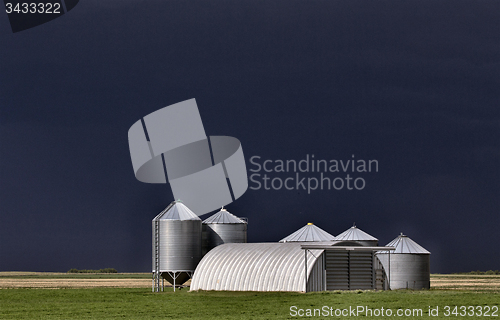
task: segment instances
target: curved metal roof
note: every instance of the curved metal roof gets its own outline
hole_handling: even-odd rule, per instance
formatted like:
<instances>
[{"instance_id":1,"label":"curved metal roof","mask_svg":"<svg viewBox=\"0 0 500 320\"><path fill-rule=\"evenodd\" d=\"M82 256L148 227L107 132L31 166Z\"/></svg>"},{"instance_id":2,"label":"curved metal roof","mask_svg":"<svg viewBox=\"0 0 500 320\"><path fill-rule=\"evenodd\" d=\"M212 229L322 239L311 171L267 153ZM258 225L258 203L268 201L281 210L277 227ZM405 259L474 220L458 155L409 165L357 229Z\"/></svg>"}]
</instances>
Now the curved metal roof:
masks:
<instances>
[{"instance_id":1,"label":"curved metal roof","mask_svg":"<svg viewBox=\"0 0 500 320\"><path fill-rule=\"evenodd\" d=\"M304 267L304 251L299 243L230 243L218 246L207 253L197 266L190 286L190 290L216 290L239 291L305 291ZM309 277L314 264L324 250L308 250L307 263Z\"/></svg>"},{"instance_id":2,"label":"curved metal roof","mask_svg":"<svg viewBox=\"0 0 500 320\"><path fill-rule=\"evenodd\" d=\"M202 222L205 224L245 224L247 223L243 220L228 212L226 209L222 208L220 211L209 217Z\"/></svg>"},{"instance_id":3,"label":"curved metal roof","mask_svg":"<svg viewBox=\"0 0 500 320\"><path fill-rule=\"evenodd\" d=\"M359 229L354 225L352 227L335 237L335 240L342 241L350 240L354 241L369 240L374 241L378 241L378 239Z\"/></svg>"},{"instance_id":4,"label":"curved metal roof","mask_svg":"<svg viewBox=\"0 0 500 320\"><path fill-rule=\"evenodd\" d=\"M430 254L430 252L402 233L398 237L386 245L386 247L395 247L395 250L390 253L398 253L421 254ZM387 253L387 251L380 251L376 253Z\"/></svg>"},{"instance_id":5,"label":"curved metal roof","mask_svg":"<svg viewBox=\"0 0 500 320\"><path fill-rule=\"evenodd\" d=\"M186 206L179 200L173 201L170 205L157 215L153 220L160 220L158 219L165 220L201 220L197 215Z\"/></svg>"},{"instance_id":6,"label":"curved metal roof","mask_svg":"<svg viewBox=\"0 0 500 320\"><path fill-rule=\"evenodd\" d=\"M303 227L286 237L280 240L279 242L320 242L331 241L336 240L334 236L325 231L311 223L309 223Z\"/></svg>"}]
</instances>

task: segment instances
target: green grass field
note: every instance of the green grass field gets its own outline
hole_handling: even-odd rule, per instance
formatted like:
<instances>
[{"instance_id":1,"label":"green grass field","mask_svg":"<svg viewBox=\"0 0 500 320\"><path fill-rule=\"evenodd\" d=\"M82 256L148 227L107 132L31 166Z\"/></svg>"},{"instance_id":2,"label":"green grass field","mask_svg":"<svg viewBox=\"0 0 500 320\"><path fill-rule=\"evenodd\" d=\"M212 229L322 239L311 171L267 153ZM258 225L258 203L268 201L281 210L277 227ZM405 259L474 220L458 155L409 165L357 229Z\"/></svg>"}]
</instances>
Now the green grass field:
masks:
<instances>
[{"instance_id":1,"label":"green grass field","mask_svg":"<svg viewBox=\"0 0 500 320\"><path fill-rule=\"evenodd\" d=\"M488 317L478 316L478 309L474 309L474 317L466 315L470 310L466 310L465 316L461 316L458 308L456 317L453 313L453 306L479 306L486 312L486 306L498 308L500 303L500 289L496 286L481 285L477 288L432 289L428 291L355 291L308 293L220 292L190 292L186 289L174 292L169 288L163 293L152 293L150 288L100 288L78 289L69 288L53 289L8 288L0 289L0 319L283 319L312 318L308 317L291 316L290 306L297 306L295 310L320 309L324 306L339 310L365 306L373 310L390 309L395 315L398 309L422 309L422 315L399 317L406 319L432 318L436 319L459 318L477 319L482 318L499 318L499 312L494 316L491 309ZM439 317L429 317L429 306L433 308L439 307ZM392 317L382 316L365 317L362 312L358 316L367 319L386 319ZM359 317L352 316L314 317L321 318L351 319ZM450 316L445 316L445 306L450 306ZM436 275L435 277L446 278L446 275ZM499 276L490 279L499 280Z\"/></svg>"}]
</instances>

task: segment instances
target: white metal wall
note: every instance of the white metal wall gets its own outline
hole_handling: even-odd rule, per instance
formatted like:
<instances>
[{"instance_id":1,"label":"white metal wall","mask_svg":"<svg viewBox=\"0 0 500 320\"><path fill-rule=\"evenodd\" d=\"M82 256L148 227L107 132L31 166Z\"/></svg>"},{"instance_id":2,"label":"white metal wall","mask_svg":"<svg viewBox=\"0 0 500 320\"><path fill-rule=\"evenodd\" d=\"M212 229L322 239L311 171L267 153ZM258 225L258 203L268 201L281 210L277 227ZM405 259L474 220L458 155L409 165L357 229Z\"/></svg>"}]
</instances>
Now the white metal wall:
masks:
<instances>
[{"instance_id":1,"label":"white metal wall","mask_svg":"<svg viewBox=\"0 0 500 320\"><path fill-rule=\"evenodd\" d=\"M296 291L301 292L306 291L306 276L305 253L301 248L299 243L232 243L218 246L207 253L199 263L192 278L191 290L216 290L239 291ZM322 276L312 270L323 269L322 264L315 263L321 258L322 250L308 250L307 259L307 279L313 275L315 280L307 281L311 291L321 290Z\"/></svg>"},{"instance_id":2,"label":"white metal wall","mask_svg":"<svg viewBox=\"0 0 500 320\"><path fill-rule=\"evenodd\" d=\"M377 256L380 260L386 271L389 270L390 285L390 289L413 289L417 290L422 289L430 289L430 254L403 254L396 253L394 254L390 254L390 266L389 263L389 254L377 254Z\"/></svg>"}]
</instances>

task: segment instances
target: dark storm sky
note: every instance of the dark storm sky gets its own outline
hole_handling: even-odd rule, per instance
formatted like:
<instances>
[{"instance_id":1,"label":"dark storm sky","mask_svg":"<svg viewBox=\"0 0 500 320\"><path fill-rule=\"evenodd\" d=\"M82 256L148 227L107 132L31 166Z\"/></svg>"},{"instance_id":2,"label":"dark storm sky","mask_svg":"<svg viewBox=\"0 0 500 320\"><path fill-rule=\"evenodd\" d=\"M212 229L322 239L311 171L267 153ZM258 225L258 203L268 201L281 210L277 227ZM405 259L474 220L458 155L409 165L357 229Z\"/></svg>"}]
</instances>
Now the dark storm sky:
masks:
<instances>
[{"instance_id":1,"label":"dark storm sky","mask_svg":"<svg viewBox=\"0 0 500 320\"><path fill-rule=\"evenodd\" d=\"M151 219L174 198L168 185L143 184L134 178L126 134L133 123L154 110L195 97L208 135L232 135L241 141L249 170L249 159L256 154L264 159L302 159L314 153L316 159L378 159L379 173L355 174L367 180L365 190L315 191L249 190L228 208L232 213L249 218L248 241L277 241L311 221L335 236L355 223L385 245L402 231L431 252L431 272L443 272L500 269L500 111L500 1L110 1L86 0L65 15L43 25L18 33L0 35L0 271L17 270L45 271L113 267L121 271L151 271Z\"/></svg>"}]
</instances>

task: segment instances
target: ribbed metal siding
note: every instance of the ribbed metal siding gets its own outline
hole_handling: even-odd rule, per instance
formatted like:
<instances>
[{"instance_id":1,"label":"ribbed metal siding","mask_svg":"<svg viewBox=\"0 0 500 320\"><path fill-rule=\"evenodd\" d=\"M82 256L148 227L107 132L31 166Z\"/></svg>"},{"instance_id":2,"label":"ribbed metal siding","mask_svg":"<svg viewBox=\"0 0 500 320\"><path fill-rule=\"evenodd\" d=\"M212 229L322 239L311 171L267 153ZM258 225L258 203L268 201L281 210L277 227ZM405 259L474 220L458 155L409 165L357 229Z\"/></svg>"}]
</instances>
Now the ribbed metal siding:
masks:
<instances>
[{"instance_id":1,"label":"ribbed metal siding","mask_svg":"<svg viewBox=\"0 0 500 320\"><path fill-rule=\"evenodd\" d=\"M307 292L324 291L326 290L326 280L325 265L324 252L317 257L311 270L307 283Z\"/></svg>"},{"instance_id":2,"label":"ribbed metal siding","mask_svg":"<svg viewBox=\"0 0 500 320\"><path fill-rule=\"evenodd\" d=\"M373 252L363 251L350 251L350 269L349 273L350 275L350 290L358 289L369 290L374 288L373 256Z\"/></svg>"},{"instance_id":3,"label":"ribbed metal siding","mask_svg":"<svg viewBox=\"0 0 500 320\"><path fill-rule=\"evenodd\" d=\"M204 239L203 248L204 254L217 246L226 243L247 243L247 224L245 223L232 224L220 223L215 224L204 224L203 227L204 232L203 237Z\"/></svg>"},{"instance_id":4,"label":"ribbed metal siding","mask_svg":"<svg viewBox=\"0 0 500 320\"><path fill-rule=\"evenodd\" d=\"M348 251L325 251L326 259L326 278L327 290L349 290L349 256Z\"/></svg>"},{"instance_id":5,"label":"ribbed metal siding","mask_svg":"<svg viewBox=\"0 0 500 320\"><path fill-rule=\"evenodd\" d=\"M198 265L192 279L191 290L216 290L239 291L306 291L304 252L298 243L251 243L241 244L233 243L218 246L206 254ZM309 250L307 262L308 279L316 266L316 262L324 250Z\"/></svg>"},{"instance_id":6,"label":"ribbed metal siding","mask_svg":"<svg viewBox=\"0 0 500 320\"><path fill-rule=\"evenodd\" d=\"M160 219L159 236L159 258L160 272L170 271L174 272L181 271L194 271L201 258L201 220L174 220ZM154 244L153 246L153 270L154 268ZM153 244L154 242L154 220L153 222Z\"/></svg>"},{"instance_id":7,"label":"ribbed metal siding","mask_svg":"<svg viewBox=\"0 0 500 320\"><path fill-rule=\"evenodd\" d=\"M389 254L377 254L377 255L390 279L390 289L413 289L417 290L422 289L430 289L430 254L412 254L396 253L394 254L390 254L390 267L388 261Z\"/></svg>"},{"instance_id":8,"label":"ribbed metal siding","mask_svg":"<svg viewBox=\"0 0 500 320\"><path fill-rule=\"evenodd\" d=\"M326 284L327 290L343 290L366 289L373 289L374 278L373 261L373 257L372 252L366 251L352 251L336 250L334 251L326 251Z\"/></svg>"}]
</instances>

